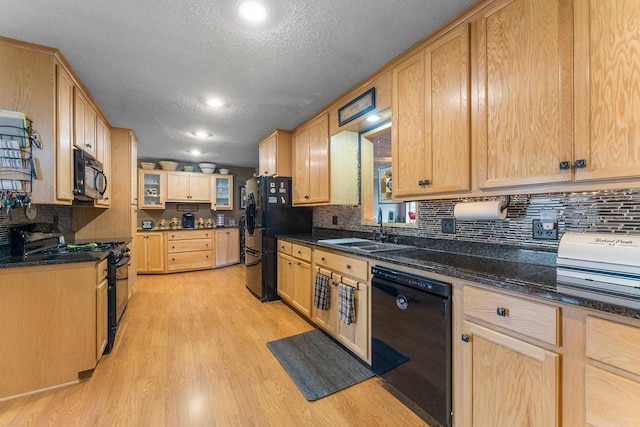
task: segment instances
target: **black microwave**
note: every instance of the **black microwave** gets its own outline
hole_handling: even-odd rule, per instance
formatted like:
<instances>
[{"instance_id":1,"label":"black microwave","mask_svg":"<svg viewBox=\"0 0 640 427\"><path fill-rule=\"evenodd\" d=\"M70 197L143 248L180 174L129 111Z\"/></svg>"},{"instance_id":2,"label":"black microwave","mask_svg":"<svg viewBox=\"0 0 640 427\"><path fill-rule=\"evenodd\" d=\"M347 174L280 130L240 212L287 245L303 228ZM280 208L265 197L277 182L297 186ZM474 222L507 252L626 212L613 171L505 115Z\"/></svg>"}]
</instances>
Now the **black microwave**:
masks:
<instances>
[{"instance_id":1,"label":"black microwave","mask_svg":"<svg viewBox=\"0 0 640 427\"><path fill-rule=\"evenodd\" d=\"M74 195L76 199L83 200L89 200L102 199L107 187L107 178L103 170L103 165L89 154L81 149L74 149Z\"/></svg>"}]
</instances>

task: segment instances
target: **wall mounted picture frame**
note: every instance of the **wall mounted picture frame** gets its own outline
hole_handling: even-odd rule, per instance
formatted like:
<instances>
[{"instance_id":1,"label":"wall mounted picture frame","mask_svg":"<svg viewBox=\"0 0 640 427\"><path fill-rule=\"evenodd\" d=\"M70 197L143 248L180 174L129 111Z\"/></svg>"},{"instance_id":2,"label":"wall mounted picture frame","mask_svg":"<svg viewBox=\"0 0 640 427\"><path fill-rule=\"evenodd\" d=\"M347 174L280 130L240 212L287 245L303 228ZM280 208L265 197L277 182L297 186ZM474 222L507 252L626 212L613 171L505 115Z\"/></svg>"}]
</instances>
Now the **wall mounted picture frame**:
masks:
<instances>
[{"instance_id":1,"label":"wall mounted picture frame","mask_svg":"<svg viewBox=\"0 0 640 427\"><path fill-rule=\"evenodd\" d=\"M246 186L239 186L239 196L240 194L239 201L239 209L246 209Z\"/></svg>"},{"instance_id":2,"label":"wall mounted picture frame","mask_svg":"<svg viewBox=\"0 0 640 427\"><path fill-rule=\"evenodd\" d=\"M338 110L338 117L339 127L367 113L375 108L375 87L370 89Z\"/></svg>"}]
</instances>

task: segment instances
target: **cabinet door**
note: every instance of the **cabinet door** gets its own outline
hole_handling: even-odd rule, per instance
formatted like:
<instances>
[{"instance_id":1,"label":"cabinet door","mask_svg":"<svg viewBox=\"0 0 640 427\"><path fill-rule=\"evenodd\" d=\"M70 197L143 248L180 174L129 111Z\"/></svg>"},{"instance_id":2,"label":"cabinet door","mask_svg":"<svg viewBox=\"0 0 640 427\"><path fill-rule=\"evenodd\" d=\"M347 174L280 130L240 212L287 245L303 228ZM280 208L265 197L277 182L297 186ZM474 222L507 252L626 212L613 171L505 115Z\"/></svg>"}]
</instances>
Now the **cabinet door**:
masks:
<instances>
[{"instance_id":1,"label":"cabinet door","mask_svg":"<svg viewBox=\"0 0 640 427\"><path fill-rule=\"evenodd\" d=\"M138 202L138 197L137 193L138 185L137 180L138 176L136 170L137 172L137 163L138 141L133 131L129 131L129 152L130 158L129 162L130 182L130 204L135 206Z\"/></svg>"},{"instance_id":2,"label":"cabinet door","mask_svg":"<svg viewBox=\"0 0 640 427\"><path fill-rule=\"evenodd\" d=\"M278 295L286 301L291 302L293 298L293 291L292 287L293 277L293 259L290 257L281 253L278 253L277 270L277 277Z\"/></svg>"},{"instance_id":3,"label":"cabinet door","mask_svg":"<svg viewBox=\"0 0 640 427\"><path fill-rule=\"evenodd\" d=\"M293 190L293 204L321 204L330 202L329 169L329 135L328 114L323 114L306 125L295 134L292 150L293 172L292 182Z\"/></svg>"},{"instance_id":4,"label":"cabinet door","mask_svg":"<svg viewBox=\"0 0 640 427\"><path fill-rule=\"evenodd\" d=\"M211 202L211 208L215 210L233 210L233 177L230 175L215 175L211 177L211 192L210 196Z\"/></svg>"},{"instance_id":5,"label":"cabinet door","mask_svg":"<svg viewBox=\"0 0 640 427\"><path fill-rule=\"evenodd\" d=\"M57 201L69 203L74 199L73 188L73 144L74 140L73 111L73 83L69 74L60 65L56 65L56 102L57 108L56 151L56 163L55 196Z\"/></svg>"},{"instance_id":6,"label":"cabinet door","mask_svg":"<svg viewBox=\"0 0 640 427\"><path fill-rule=\"evenodd\" d=\"M215 265L218 266L233 264L239 262L239 233L238 229L220 229L215 231L215 248L216 253L215 260Z\"/></svg>"},{"instance_id":7,"label":"cabinet door","mask_svg":"<svg viewBox=\"0 0 640 427\"><path fill-rule=\"evenodd\" d=\"M189 200L198 201L209 202L211 193L210 181L210 177L206 174L195 173L189 175Z\"/></svg>"},{"instance_id":8,"label":"cabinet door","mask_svg":"<svg viewBox=\"0 0 640 427\"><path fill-rule=\"evenodd\" d=\"M166 195L167 201L176 201L189 200L189 184L190 180L188 174L179 172L168 172L166 176L167 176Z\"/></svg>"},{"instance_id":9,"label":"cabinet door","mask_svg":"<svg viewBox=\"0 0 640 427\"><path fill-rule=\"evenodd\" d=\"M74 87L74 113L75 135L74 145L78 148L83 150L95 158L97 154L96 149L96 129L97 113L90 104L89 100L85 96L78 87Z\"/></svg>"},{"instance_id":10,"label":"cabinet door","mask_svg":"<svg viewBox=\"0 0 640 427\"><path fill-rule=\"evenodd\" d=\"M137 265L137 272L145 272L148 270L147 261L147 254L146 233L137 233L135 236L135 246Z\"/></svg>"},{"instance_id":11,"label":"cabinet door","mask_svg":"<svg viewBox=\"0 0 640 427\"><path fill-rule=\"evenodd\" d=\"M336 281L333 278L329 280L330 292L329 310L320 310L313 305L313 298L312 301L312 319L314 323L325 330L329 333L335 336L336 332L337 324L336 324L338 312L338 306L337 308L338 301L337 294L338 290ZM315 267L313 272L311 292L313 296L315 292L315 285L316 275L318 274L319 268ZM330 272L325 272L326 274L330 274Z\"/></svg>"},{"instance_id":12,"label":"cabinet door","mask_svg":"<svg viewBox=\"0 0 640 427\"><path fill-rule=\"evenodd\" d=\"M430 155L425 144L425 94L424 51L421 51L399 64L393 71L393 83L392 100L394 113L392 131L392 164L393 196L401 198L424 194L425 180L432 180ZM425 169L429 166L429 170Z\"/></svg>"},{"instance_id":13,"label":"cabinet door","mask_svg":"<svg viewBox=\"0 0 640 427\"><path fill-rule=\"evenodd\" d=\"M571 179L570 171L560 169L560 162L572 159L572 39L571 0L500 0L479 12L477 24L477 54L475 96L477 118L474 129L478 147L478 177L480 189L561 182Z\"/></svg>"},{"instance_id":14,"label":"cabinet door","mask_svg":"<svg viewBox=\"0 0 640 427\"><path fill-rule=\"evenodd\" d=\"M292 280L293 296L292 303L305 317L310 318L311 316L312 294L311 271L310 263L295 259L293 263L292 268Z\"/></svg>"},{"instance_id":15,"label":"cabinet door","mask_svg":"<svg viewBox=\"0 0 640 427\"><path fill-rule=\"evenodd\" d=\"M277 134L275 132L259 144L259 161L258 174L264 176L272 176L276 174L276 154Z\"/></svg>"},{"instance_id":16,"label":"cabinet door","mask_svg":"<svg viewBox=\"0 0 640 427\"><path fill-rule=\"evenodd\" d=\"M337 321L337 329L338 339L353 352L357 354L365 360L370 362L369 345L370 341L369 324L369 288L367 284L357 282L344 277L342 282L357 289L354 292L356 318L355 322L348 325L339 319Z\"/></svg>"},{"instance_id":17,"label":"cabinet door","mask_svg":"<svg viewBox=\"0 0 640 427\"><path fill-rule=\"evenodd\" d=\"M462 347L465 370L463 380L464 405L463 412L468 420L467 425L492 427L500 425L509 426L533 426L546 427L559 425L559 416L560 356L554 353L465 320L463 327L468 340Z\"/></svg>"},{"instance_id":18,"label":"cabinet door","mask_svg":"<svg viewBox=\"0 0 640 427\"><path fill-rule=\"evenodd\" d=\"M229 264L235 264L240 262L240 244L239 229L231 229L227 231L228 235L227 250L227 260Z\"/></svg>"},{"instance_id":19,"label":"cabinet door","mask_svg":"<svg viewBox=\"0 0 640 427\"><path fill-rule=\"evenodd\" d=\"M138 178L139 186L138 206L142 209L164 209L165 205L164 195L165 183L165 174L159 171L153 172L140 169Z\"/></svg>"},{"instance_id":20,"label":"cabinet door","mask_svg":"<svg viewBox=\"0 0 640 427\"><path fill-rule=\"evenodd\" d=\"M584 161L585 167L575 167L575 180L582 180L639 177L640 173L640 117L637 110L640 100L640 33L636 26L640 11L640 1L605 1L583 0L574 3L575 41L575 161Z\"/></svg>"},{"instance_id":21,"label":"cabinet door","mask_svg":"<svg viewBox=\"0 0 640 427\"><path fill-rule=\"evenodd\" d=\"M164 243L164 236L162 232L158 232L156 233L148 233L146 238L147 266L147 270L151 272L165 272L165 253L166 249Z\"/></svg>"},{"instance_id":22,"label":"cabinet door","mask_svg":"<svg viewBox=\"0 0 640 427\"><path fill-rule=\"evenodd\" d=\"M103 119L98 116L96 129L97 137L96 141L97 147L97 160L103 164L103 170L107 178L107 187L102 199L96 200L96 206L107 207L111 206L111 193L114 181L111 172L111 144L110 131Z\"/></svg>"}]
</instances>

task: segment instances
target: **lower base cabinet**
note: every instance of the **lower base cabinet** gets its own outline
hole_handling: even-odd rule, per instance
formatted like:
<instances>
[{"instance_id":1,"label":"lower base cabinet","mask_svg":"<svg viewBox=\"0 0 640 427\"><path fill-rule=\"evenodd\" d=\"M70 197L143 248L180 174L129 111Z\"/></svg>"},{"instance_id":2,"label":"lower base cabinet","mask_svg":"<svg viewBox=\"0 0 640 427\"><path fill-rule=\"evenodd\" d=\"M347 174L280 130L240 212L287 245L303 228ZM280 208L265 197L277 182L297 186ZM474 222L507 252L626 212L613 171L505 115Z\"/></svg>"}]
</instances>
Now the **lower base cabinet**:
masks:
<instances>
[{"instance_id":1,"label":"lower base cabinet","mask_svg":"<svg viewBox=\"0 0 640 427\"><path fill-rule=\"evenodd\" d=\"M164 232L153 232L137 233L135 245L137 273L143 274L148 273L154 274L165 272L165 259L166 251L164 241Z\"/></svg>"},{"instance_id":2,"label":"lower base cabinet","mask_svg":"<svg viewBox=\"0 0 640 427\"><path fill-rule=\"evenodd\" d=\"M311 248L307 246L285 242L279 242L278 265L278 294L307 318L311 318L312 292L311 261Z\"/></svg>"},{"instance_id":3,"label":"lower base cabinet","mask_svg":"<svg viewBox=\"0 0 640 427\"><path fill-rule=\"evenodd\" d=\"M98 264L96 272L98 280L96 290L96 360L100 359L106 347L108 339L108 281L107 277L108 269L108 260L105 259Z\"/></svg>"},{"instance_id":4,"label":"lower base cabinet","mask_svg":"<svg viewBox=\"0 0 640 427\"><path fill-rule=\"evenodd\" d=\"M203 231L199 230L188 231L173 231L168 233L167 238L167 272L173 272L213 268L214 264L213 241L213 234L212 230Z\"/></svg>"},{"instance_id":5,"label":"lower base cabinet","mask_svg":"<svg viewBox=\"0 0 640 427\"><path fill-rule=\"evenodd\" d=\"M240 263L240 251L239 228L223 228L215 230L215 266L218 267Z\"/></svg>"}]
</instances>

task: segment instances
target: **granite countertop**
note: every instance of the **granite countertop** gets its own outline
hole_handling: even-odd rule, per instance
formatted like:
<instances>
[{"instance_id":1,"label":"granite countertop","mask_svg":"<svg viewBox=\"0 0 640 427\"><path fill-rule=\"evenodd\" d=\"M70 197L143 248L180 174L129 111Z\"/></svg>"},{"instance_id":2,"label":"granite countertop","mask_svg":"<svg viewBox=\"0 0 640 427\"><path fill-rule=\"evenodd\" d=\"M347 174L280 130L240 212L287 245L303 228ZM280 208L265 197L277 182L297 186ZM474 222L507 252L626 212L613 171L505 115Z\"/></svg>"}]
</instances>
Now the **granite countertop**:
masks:
<instances>
[{"instance_id":1,"label":"granite countertop","mask_svg":"<svg viewBox=\"0 0 640 427\"><path fill-rule=\"evenodd\" d=\"M34 266L83 262L97 262L107 258L109 251L88 251L59 254L32 254L25 257L19 256L11 256L9 245L5 247L0 248L0 268L30 267ZM131 243L132 237L117 237L106 239L76 239L72 241L68 241L64 244L82 245L95 242L120 242Z\"/></svg>"},{"instance_id":2,"label":"granite countertop","mask_svg":"<svg viewBox=\"0 0 640 427\"><path fill-rule=\"evenodd\" d=\"M331 247L327 245L318 244L318 240L336 237L315 234L313 235L296 235L278 236L291 241L314 245L320 248L332 249L370 259L396 264L400 270L402 266L410 267L455 278L523 293L546 299L625 316L640 319L640 310L626 306L623 299L609 296L596 292L578 294L558 284L556 279L555 252L541 252L522 249L509 246L458 243L452 241L438 242L433 239L422 239L427 246L398 250L366 254L356 249ZM635 306L640 306L640 302L635 302ZM482 252L473 254L474 250Z\"/></svg>"}]
</instances>

